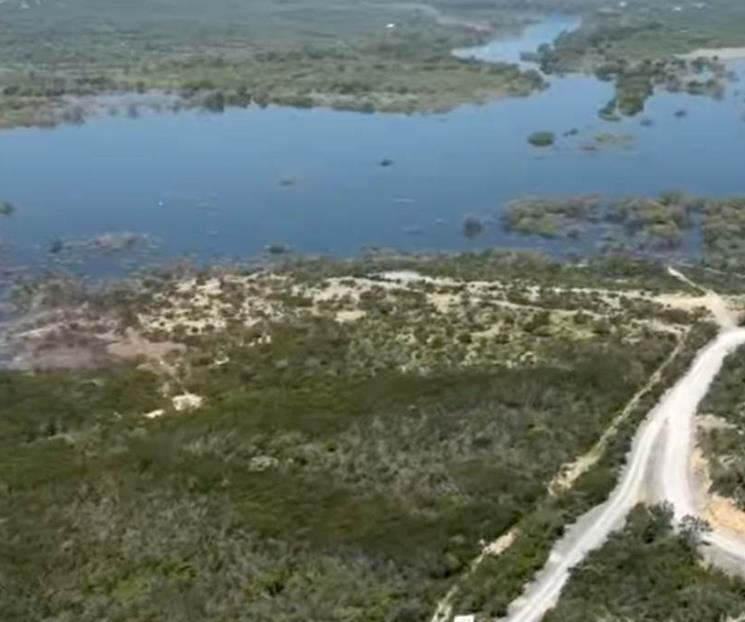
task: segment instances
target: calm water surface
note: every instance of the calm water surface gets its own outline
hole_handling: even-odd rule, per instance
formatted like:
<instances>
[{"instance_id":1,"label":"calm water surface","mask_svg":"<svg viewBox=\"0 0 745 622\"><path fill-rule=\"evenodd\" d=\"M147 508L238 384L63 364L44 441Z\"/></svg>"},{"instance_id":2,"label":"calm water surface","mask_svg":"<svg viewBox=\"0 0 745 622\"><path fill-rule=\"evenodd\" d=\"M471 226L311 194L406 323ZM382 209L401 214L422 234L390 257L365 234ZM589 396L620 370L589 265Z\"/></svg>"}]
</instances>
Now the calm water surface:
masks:
<instances>
[{"instance_id":1,"label":"calm water surface","mask_svg":"<svg viewBox=\"0 0 745 622\"><path fill-rule=\"evenodd\" d=\"M543 44L550 44L563 33L575 30L581 25L581 19L575 16L558 14L549 17L544 20L528 25L519 35L501 38L481 46L454 50L454 55L459 58L466 59L472 58L487 62L505 62L518 64L526 68L535 68L535 64L527 61L522 61L522 53L527 52L534 52Z\"/></svg>"},{"instance_id":2,"label":"calm water surface","mask_svg":"<svg viewBox=\"0 0 745 622\"><path fill-rule=\"evenodd\" d=\"M593 193L610 195L651 194L674 188L707 195L745 194L745 103L738 84L732 85L724 101L661 92L650 101L644 115L655 123L643 128L638 117L613 124L597 119L597 111L612 95L612 85L587 77L572 76L553 80L549 89L532 97L465 106L446 114L409 116L276 108L233 110L217 115L192 112L134 118L103 118L82 126L46 130L30 129L0 132L0 199L15 202L19 212L0 221L0 239L5 246L0 265L52 266L49 244L54 240L80 240L108 232L132 232L150 235L159 245L149 261L183 254L204 260L257 255L270 243L280 243L302 252L350 255L369 245L407 250L480 248L498 245L527 245L526 241L503 234L495 224L473 241L462 237L461 223L468 214L496 218L504 202L527 195ZM525 31L522 38L485 46L475 53L510 60L577 23L565 17L556 17ZM606 146L590 153L584 149L599 132L631 133L635 140L628 146ZM525 137L537 130L551 130L560 136L555 147L544 151L530 146ZM119 260L96 257L79 264L82 271L108 270ZM689 112L684 119L673 114L682 107ZM578 136L562 137L564 132L577 128ZM379 165L386 158L394 162L389 167Z\"/></svg>"}]
</instances>

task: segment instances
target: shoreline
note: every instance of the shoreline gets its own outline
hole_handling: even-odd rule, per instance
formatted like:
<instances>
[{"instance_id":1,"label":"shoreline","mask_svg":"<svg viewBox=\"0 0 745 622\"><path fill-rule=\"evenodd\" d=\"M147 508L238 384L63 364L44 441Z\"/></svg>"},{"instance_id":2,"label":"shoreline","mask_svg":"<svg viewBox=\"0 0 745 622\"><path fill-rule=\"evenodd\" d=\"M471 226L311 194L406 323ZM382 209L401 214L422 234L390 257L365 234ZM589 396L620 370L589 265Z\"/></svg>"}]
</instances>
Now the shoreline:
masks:
<instances>
[{"instance_id":1,"label":"shoreline","mask_svg":"<svg viewBox=\"0 0 745 622\"><path fill-rule=\"evenodd\" d=\"M49 99L41 108L35 103L27 116L4 118L0 109L0 132L29 129L56 129L62 127L85 125L89 122L108 118L127 117L131 119L185 112L199 112L207 114L221 114L239 110L263 110L270 107L298 110L319 110L365 114L398 115L433 115L446 114L464 106L479 106L515 98L526 98L543 91L550 85L544 80L539 83L532 73L520 70L521 75L527 78L521 88L508 87L503 90L487 90L455 96L451 92L420 99L413 97L390 98L388 94L379 94L375 104L376 95L363 97L316 94L309 100L298 103L292 95L271 97L265 101L235 102L228 100L218 107L210 106L208 100L212 92L205 92L198 99L156 88L140 93L134 90L107 92L71 98L64 101Z\"/></svg>"},{"instance_id":2,"label":"shoreline","mask_svg":"<svg viewBox=\"0 0 745 622\"><path fill-rule=\"evenodd\" d=\"M695 60L699 58L704 58L710 60L718 60L722 62L730 62L734 61L745 60L745 47L725 47L721 48L700 48L691 52L679 55L677 57L686 60Z\"/></svg>"},{"instance_id":3,"label":"shoreline","mask_svg":"<svg viewBox=\"0 0 745 622\"><path fill-rule=\"evenodd\" d=\"M300 109L322 109L370 114L439 114L467 105L481 105L500 100L531 96L550 87L546 77L536 68L512 59L478 58L478 50L523 36L525 30L562 14L549 15L519 24L517 34L497 30L485 24L479 25L457 19L442 24L443 12L433 9L424 12L444 28L463 28L471 32L471 37L454 37L448 50L437 50L437 71L431 79L431 62L413 58L406 61L410 78L405 88L352 92L327 90L324 85L280 84L265 89L260 83L236 88L221 83L205 88L178 87L178 70L166 64L160 68L162 75L154 74L136 85L124 83L120 88L94 91L88 94L36 97L9 103L7 110L0 109L0 131L24 128L53 128L64 125L80 125L89 120L109 116L128 116L132 118L155 113L197 110L218 114L230 109L276 106ZM249 59L233 63L237 72L253 61ZM414 3L406 6L420 10L427 6ZM276 70L268 65L264 71L272 74ZM467 51L473 51L475 56L464 56ZM323 59L316 62L323 69ZM363 70L366 63L358 63Z\"/></svg>"}]
</instances>

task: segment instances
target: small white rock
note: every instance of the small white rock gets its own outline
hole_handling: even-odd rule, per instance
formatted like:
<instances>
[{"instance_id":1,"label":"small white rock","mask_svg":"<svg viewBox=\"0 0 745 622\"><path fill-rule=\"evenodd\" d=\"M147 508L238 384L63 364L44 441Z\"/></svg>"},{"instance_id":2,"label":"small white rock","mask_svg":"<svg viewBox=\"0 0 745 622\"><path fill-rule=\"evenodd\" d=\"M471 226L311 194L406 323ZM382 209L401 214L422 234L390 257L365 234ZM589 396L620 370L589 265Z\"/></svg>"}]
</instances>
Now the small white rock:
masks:
<instances>
[{"instance_id":1,"label":"small white rock","mask_svg":"<svg viewBox=\"0 0 745 622\"><path fill-rule=\"evenodd\" d=\"M256 471L260 472L278 466L279 462L276 458L269 456L260 455L262 456L256 456L251 458L249 462L249 471Z\"/></svg>"},{"instance_id":2,"label":"small white rock","mask_svg":"<svg viewBox=\"0 0 745 622\"><path fill-rule=\"evenodd\" d=\"M184 393L184 394L173 397L172 402L174 409L178 412L197 409L203 404L203 398L198 395L190 393Z\"/></svg>"}]
</instances>

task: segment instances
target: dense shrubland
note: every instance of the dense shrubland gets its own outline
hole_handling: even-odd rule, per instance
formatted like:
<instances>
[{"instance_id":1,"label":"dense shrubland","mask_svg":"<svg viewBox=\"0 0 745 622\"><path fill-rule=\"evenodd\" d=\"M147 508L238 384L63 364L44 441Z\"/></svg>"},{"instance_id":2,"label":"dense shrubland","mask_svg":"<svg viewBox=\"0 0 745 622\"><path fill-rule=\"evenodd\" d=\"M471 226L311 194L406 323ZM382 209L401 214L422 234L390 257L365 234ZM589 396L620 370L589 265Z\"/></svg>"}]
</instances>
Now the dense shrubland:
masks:
<instances>
[{"instance_id":1,"label":"dense shrubland","mask_svg":"<svg viewBox=\"0 0 745 622\"><path fill-rule=\"evenodd\" d=\"M629 515L625 528L612 536L601 549L590 554L573 573L557 606L546 615L546 622L577 622L591 620L638 620L666 622L670 620L685 622L716 622L740 617L745 610L745 584L715 569L704 567L697 545L701 533L690 527L677 534L672 525L672 510L665 505L649 507L637 506Z\"/></svg>"},{"instance_id":2,"label":"dense shrubland","mask_svg":"<svg viewBox=\"0 0 745 622\"><path fill-rule=\"evenodd\" d=\"M300 107L325 106L369 112L380 110L403 112L440 109L496 96L525 95L544 85L538 72L522 72L515 66L493 65L457 60L451 54L451 49L474 44L498 32L514 28L530 16L523 11L481 7L461 8L457 4L432 7L382 2L374 5L324 0L310 3L234 2L215 1L206 8L200 3L157 0L146 12L112 2L79 1L64 8L55 2L38 3L24 11L13 1L0 6L3 29L0 33L6 67L0 79L0 125L78 123L108 108L137 117L139 109L197 107L219 112L226 107L276 104ZM103 93L131 93L142 97L109 98L102 103L88 98Z\"/></svg>"},{"instance_id":3,"label":"dense shrubland","mask_svg":"<svg viewBox=\"0 0 745 622\"><path fill-rule=\"evenodd\" d=\"M504 616L508 605L522 594L525 585L545 565L553 545L563 534L566 526L606 499L614 487L637 428L665 391L687 368L695 355L716 333L715 326L703 324L694 329L688 336L681 352L664 370L661 382L649 388L619 426L596 465L581 476L570 489L542 499L516 525L517 535L513 544L501 555L487 558L473 574L464 578L455 602L457 611L475 611L487 616Z\"/></svg>"},{"instance_id":4,"label":"dense shrubland","mask_svg":"<svg viewBox=\"0 0 745 622\"><path fill-rule=\"evenodd\" d=\"M706 199L677 192L666 192L655 198L641 197L625 197L610 199L594 196L580 196L560 198L531 197L515 200L502 207L501 222L505 231L522 235L570 240L564 248L574 253L597 254L643 254L662 255L684 251L688 256L699 256L702 266L723 270L741 270L745 262L745 247L742 242L745 231L744 200L739 197L723 199ZM578 241L592 243L589 247L576 246Z\"/></svg>"},{"instance_id":5,"label":"dense shrubland","mask_svg":"<svg viewBox=\"0 0 745 622\"><path fill-rule=\"evenodd\" d=\"M621 115L635 115L643 111L646 102L656 89L665 89L674 92L684 91L691 94L721 97L729 78L726 67L715 58L680 56L704 48L737 47L745 45L744 14L742 4L734 0L717 0L704 4L674 5L652 1L618 6L597 7L595 11L586 11L584 23L580 29L559 38L553 46L542 46L536 57L546 72L584 71L593 73L603 80L614 81L616 96L600 110L600 116L608 120L618 120Z\"/></svg>"},{"instance_id":6,"label":"dense shrubland","mask_svg":"<svg viewBox=\"0 0 745 622\"><path fill-rule=\"evenodd\" d=\"M568 495L547 500L546 487L562 465L588 449L677 343L678 335L647 324L662 307L634 303L626 308L579 291L563 295L554 288L591 283L609 285L625 274L624 287L672 287L665 276L649 265L616 263L572 269L540 259L486 254L460 257L383 259L389 267L413 267L443 277L500 278L487 287L466 282L420 282L398 290L384 279L359 273L365 263L308 264L278 272L269 285L223 274L219 289L213 273L180 276L196 290L153 275L133 289L110 287L101 299L87 302L96 319L117 312L121 326L183 341L190 350L165 367L123 365L82 372L1 373L0 404L0 577L5 590L0 615L5 621L70 616L82 620L166 617L172 619L257 620L271 615L280 620L422 620L480 549L480 541L493 539L515 524L535 525L510 553L516 563L501 567L499 599L516 590L565 520L608 493L633 428L655 397L644 398L600 464ZM346 281L370 288L351 309L349 300L317 297L332 272L336 288ZM198 410L177 413L167 398L187 390L204 399ZM266 314L249 326L241 312L247 299ZM697 321L695 313L667 319L680 329ZM446 311L429 308L430 296L451 298ZM222 311L207 328L205 310L218 303ZM356 320L336 321L337 313L364 310ZM170 317L173 323L157 324L154 317ZM524 273L531 261L542 270ZM162 417L143 417L162 407Z\"/></svg>"},{"instance_id":7,"label":"dense shrubland","mask_svg":"<svg viewBox=\"0 0 745 622\"><path fill-rule=\"evenodd\" d=\"M741 509L745 509L745 452L743 448L743 434L745 434L745 384L742 379L745 374L745 357L741 349L727 357L722 370L714 382L700 409L700 414L717 416L717 424L708 426L700 431L701 442L708 461L708 468L713 491L733 499Z\"/></svg>"},{"instance_id":8,"label":"dense shrubland","mask_svg":"<svg viewBox=\"0 0 745 622\"><path fill-rule=\"evenodd\" d=\"M616 82L616 96L600 113L609 120L641 111L655 87L720 97L728 76L717 60L678 58L674 55L701 47L742 45L745 41L741 8L735 0L710 1L703 10L692 5L678 12L656 2L635 3L622 8L586 0L532 2L528 11L523 3L501 0L490 5L445 1L426 6L383 1L375 4L321 0L310 2L212 2L208 8L195 1L158 0L149 4L147 11L109 1L80 0L68 6L47 0L31 4L10 0L0 5L5 68L0 79L0 125L78 123L108 107L136 117L141 107L163 108L200 107L215 111L231 106L279 104L298 107L327 106L364 111L436 110L496 96L523 95L545 86L539 72L522 72L513 66L458 61L451 56L451 49L477 43L505 32L511 32L543 13L567 11L583 15L582 28L529 55L548 72L587 71ZM157 95L149 99L98 102L85 99L101 93Z\"/></svg>"}]
</instances>

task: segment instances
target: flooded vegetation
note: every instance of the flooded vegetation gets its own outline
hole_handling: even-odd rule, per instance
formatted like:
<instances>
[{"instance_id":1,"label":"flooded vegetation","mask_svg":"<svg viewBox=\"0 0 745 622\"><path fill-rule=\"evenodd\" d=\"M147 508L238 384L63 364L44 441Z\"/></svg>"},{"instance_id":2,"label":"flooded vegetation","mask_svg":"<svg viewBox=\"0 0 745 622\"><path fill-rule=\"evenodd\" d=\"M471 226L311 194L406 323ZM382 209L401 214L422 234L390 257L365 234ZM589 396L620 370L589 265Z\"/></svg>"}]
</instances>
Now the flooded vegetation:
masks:
<instances>
[{"instance_id":1,"label":"flooded vegetation","mask_svg":"<svg viewBox=\"0 0 745 622\"><path fill-rule=\"evenodd\" d=\"M12 621L132 619L306 622L452 622L458 613L473 613L479 622L506 616L538 571L551 562L568 526L615 494L638 429L707 343L745 318L745 199L743 195L745 14L740 2L683 3L537 0L528 11L507 0L492 3L214 2L155 0L146 13L106 0L0 2L0 145L0 422L0 619ZM579 563L546 621L618 617L655 621L732 619L743 612L744 583L702 564L707 524L744 533L741 435L743 356L732 355L702 407L694 461L706 495L701 517L678 526L673 509L664 503L633 508L624 527Z\"/></svg>"},{"instance_id":2,"label":"flooded vegetation","mask_svg":"<svg viewBox=\"0 0 745 622\"><path fill-rule=\"evenodd\" d=\"M451 49L474 44L525 24L533 15L527 12L483 8L472 18L463 15L455 1L437 7L424 4L384 1L372 4L326 0L311 7L262 1L243 6L225 2L212 3L207 17L200 2L185 0L176 8L164 0L158 0L151 11L124 11L115 3L80 0L68 6L49 0L32 7L11 0L0 5L0 15L7 28L3 41L7 68L0 77L3 99L0 108L0 127L51 126L61 123L82 123L89 117L109 112L136 117L140 111L197 108L219 113L228 107L280 105L304 108L319 106L364 112L408 112L441 109L476 100L529 94L544 85L536 72L524 72L508 61L487 65L460 61L451 55ZM168 15L176 9L190 27L180 28ZM47 37L44 47L29 42Z\"/></svg>"},{"instance_id":3,"label":"flooded vegetation","mask_svg":"<svg viewBox=\"0 0 745 622\"><path fill-rule=\"evenodd\" d=\"M273 108L225 111L222 115L179 114L107 119L45 133L25 130L6 133L3 144L14 153L0 172L5 199L20 208L16 214L0 221L0 234L8 248L7 263L16 268L36 270L54 267L57 254L39 251L110 233L131 232L158 242L148 257L134 256L134 263L161 261L177 255L199 261L229 260L262 254L266 245L281 244L302 253L354 255L367 246L405 250L466 250L529 242L505 236L498 227L487 227L488 235L463 237L461 230L465 217L499 221L501 206L526 196L564 197L582 194L653 197L669 189L707 197L735 196L742 190L740 164L743 153L741 102L733 88L723 102L681 94L656 96L649 104L644 123L634 118L611 124L596 118L596 106L608 96L608 85L578 76L555 80L549 89L525 100L507 100L480 107L465 107L444 115L406 117ZM526 138L539 131L551 132L554 144L540 148L529 145ZM84 262L76 269L92 273L111 272L109 264ZM690 114L682 120L674 116L684 103ZM39 169L46 171L44 185L34 182ZM698 140L702 133L717 140Z\"/></svg>"},{"instance_id":4,"label":"flooded vegetation","mask_svg":"<svg viewBox=\"0 0 745 622\"><path fill-rule=\"evenodd\" d=\"M720 200L703 198L669 191L655 198L633 197L605 199L596 195L571 197L565 199L533 198L518 199L507 204L502 211L502 228L508 232L548 239L563 239L569 242L555 248L576 254L651 254L661 257L672 254L699 260L701 265L722 270L740 270L745 256L741 240L745 232L741 224L744 199L738 197Z\"/></svg>"},{"instance_id":5,"label":"flooded vegetation","mask_svg":"<svg viewBox=\"0 0 745 622\"><path fill-rule=\"evenodd\" d=\"M526 99L510 99L433 115L370 115L261 106L273 102L305 108L300 102L284 101L277 93L252 106L256 85L237 85L244 103L217 87L193 86L190 97L209 98L212 115L184 112L175 116L155 112L145 99L157 94L146 81L144 92L124 95L120 105L145 116L127 114L45 134L27 130L5 133L4 142L15 155L0 172L0 183L7 198L0 213L22 204L24 213L0 223L7 260L13 271L36 272L64 267L99 276L178 257L206 263L242 259L278 249L349 256L371 247L405 250L469 250L504 245L532 245L528 238L504 235L536 228L541 239L565 237L553 219L535 216L504 230L489 223L513 220L509 211L521 197L541 195L552 201L578 195L653 197L671 190L714 198L739 194L744 107L740 90L729 79L741 75L741 64L703 55L664 61L692 75L685 85L707 83L710 75L728 79L714 99L706 89L672 88L672 75L644 89L644 118L624 104L608 81L638 83L628 72L659 67L633 55L617 65L625 38L638 36L623 20L633 16L588 14L579 6L576 13L542 16L500 11L450 21L425 9L394 9L407 19L386 22L368 45L427 64L428 88L433 95L437 63L456 63L445 74L476 73L481 84L491 71L537 76L545 88ZM317 85L318 74L342 84L344 72L322 70L328 50L303 56L276 49L260 62L309 63L312 98L329 91ZM686 227L659 221L651 238L630 245L692 251L697 244L684 244ZM210 62L221 76L234 76L247 59L179 60L188 76L205 75L199 63ZM115 254L88 240L132 236ZM481 98L470 90L448 84L443 91L472 102ZM113 112L120 96L101 85L97 96ZM601 248L628 248L613 230ZM412 87L412 80L381 65L380 70ZM6 87L5 107L24 91ZM44 185L32 181L38 169L47 171ZM70 153L75 163L68 169L58 163ZM573 223L570 239L576 239L584 224ZM427 24L444 36L422 34ZM616 102L598 117L597 111L610 100ZM716 141L699 141L701 134L717 137ZM476 218L484 227L465 227ZM478 181L464 185L457 181L465 177ZM54 63L41 52L38 62ZM347 61L333 57L339 67Z\"/></svg>"}]
</instances>

